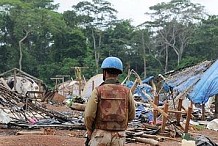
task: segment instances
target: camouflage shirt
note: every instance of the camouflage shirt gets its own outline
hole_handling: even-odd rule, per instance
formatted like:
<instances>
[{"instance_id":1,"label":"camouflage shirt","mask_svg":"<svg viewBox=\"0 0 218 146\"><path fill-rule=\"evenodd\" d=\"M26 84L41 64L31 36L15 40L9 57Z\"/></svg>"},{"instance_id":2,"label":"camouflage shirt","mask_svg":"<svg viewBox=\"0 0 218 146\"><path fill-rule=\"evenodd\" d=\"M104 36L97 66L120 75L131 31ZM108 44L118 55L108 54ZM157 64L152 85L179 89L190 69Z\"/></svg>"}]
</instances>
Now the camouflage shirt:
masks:
<instances>
[{"instance_id":1,"label":"camouflage shirt","mask_svg":"<svg viewBox=\"0 0 218 146\"><path fill-rule=\"evenodd\" d=\"M90 97L85 110L84 117L86 128L92 132L95 128L99 129L110 130L119 130L121 131L126 129L127 127L128 122L134 119L135 117L135 104L131 91L127 88L121 85L120 85L118 81L114 79L107 79L102 85L97 88L93 90L91 97Z\"/></svg>"}]
</instances>

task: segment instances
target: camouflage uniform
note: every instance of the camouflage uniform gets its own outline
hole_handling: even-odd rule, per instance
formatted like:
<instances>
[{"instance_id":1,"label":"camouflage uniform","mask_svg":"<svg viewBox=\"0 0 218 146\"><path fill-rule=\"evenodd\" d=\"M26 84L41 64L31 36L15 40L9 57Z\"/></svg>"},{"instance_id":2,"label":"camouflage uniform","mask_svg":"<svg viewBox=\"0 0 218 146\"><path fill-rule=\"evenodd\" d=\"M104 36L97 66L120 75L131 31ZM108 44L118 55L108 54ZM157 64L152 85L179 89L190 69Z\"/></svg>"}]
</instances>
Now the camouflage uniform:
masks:
<instances>
[{"instance_id":1,"label":"camouflage uniform","mask_svg":"<svg viewBox=\"0 0 218 146\"><path fill-rule=\"evenodd\" d=\"M132 95L131 91L126 87L120 85L118 81L112 78L106 80L102 85L97 88L93 90L92 94L86 106L84 115L85 123L87 130L93 131L91 138L90 145L93 146L120 146L124 145L125 139L125 131L127 127L128 122L134 119L135 115L135 104Z\"/></svg>"}]
</instances>

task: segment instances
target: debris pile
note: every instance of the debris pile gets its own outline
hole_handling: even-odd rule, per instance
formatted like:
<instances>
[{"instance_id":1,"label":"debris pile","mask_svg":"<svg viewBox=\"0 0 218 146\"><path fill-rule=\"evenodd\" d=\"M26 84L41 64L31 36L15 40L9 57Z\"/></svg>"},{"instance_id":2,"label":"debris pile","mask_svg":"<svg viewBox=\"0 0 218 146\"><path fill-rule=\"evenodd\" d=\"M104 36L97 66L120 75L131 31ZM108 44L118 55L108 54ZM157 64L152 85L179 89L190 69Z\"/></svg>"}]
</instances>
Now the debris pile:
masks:
<instances>
[{"instance_id":1,"label":"debris pile","mask_svg":"<svg viewBox=\"0 0 218 146\"><path fill-rule=\"evenodd\" d=\"M122 84L130 88L134 96L136 107L136 118L130 123L126 133L126 142L129 143L138 142L153 145L160 145L160 143L166 140L170 140L182 143L193 143L180 139L182 138L188 140L187 135L193 133L201 128L206 128L214 130L218 130L217 119L214 119L214 113L217 106L215 102L217 98L217 90L213 90L210 95L206 100L200 98L196 100L203 100L200 104L192 101L189 95L194 92L195 87L200 81L202 77L206 78L204 73L208 74L207 70L209 70L212 64L209 60L196 66L185 69L177 73L174 72L165 77L160 74L156 77L151 76L143 80L140 77L134 70L129 71L128 75ZM84 86L79 81L66 84L64 82L59 86L61 91L56 90L52 91L47 90L43 91L28 91L23 94L18 92L9 86L5 80L1 78L0 85L0 122L12 126L18 126L23 128L58 127L69 129L85 129L83 121L83 112L85 109L86 103L91 94L92 90L103 82L102 78L102 74L98 74L90 79ZM53 110L60 107L69 107L68 110ZM130 80L130 75L134 75L136 79L134 82ZM69 91L74 89L75 85L80 91ZM197 138L191 140L197 141ZM210 102L202 102L208 100ZM214 62L218 65L218 62ZM79 78L81 80L81 74Z\"/></svg>"},{"instance_id":2,"label":"debris pile","mask_svg":"<svg viewBox=\"0 0 218 146\"><path fill-rule=\"evenodd\" d=\"M6 113L3 115L7 115L10 117L10 121L5 122L5 124L8 124L16 126L25 127L45 127L49 125L52 126L58 126L75 128L84 129L84 125L83 122L78 120L80 122L76 123L72 113L66 114L68 113L62 113L57 111L51 110L50 110L41 102L39 102L33 98L30 98L21 96L15 92L11 91L6 88L1 84L0 85L0 105L1 113Z\"/></svg>"}]
</instances>

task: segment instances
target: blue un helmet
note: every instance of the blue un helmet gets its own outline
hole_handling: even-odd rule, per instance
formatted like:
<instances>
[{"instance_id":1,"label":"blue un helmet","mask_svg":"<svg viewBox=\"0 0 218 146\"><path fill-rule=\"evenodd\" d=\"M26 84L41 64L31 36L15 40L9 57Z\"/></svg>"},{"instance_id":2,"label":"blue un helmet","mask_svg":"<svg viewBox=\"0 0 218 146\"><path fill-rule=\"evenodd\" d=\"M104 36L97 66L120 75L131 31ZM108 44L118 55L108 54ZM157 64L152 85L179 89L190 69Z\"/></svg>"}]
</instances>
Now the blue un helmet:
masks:
<instances>
[{"instance_id":1,"label":"blue un helmet","mask_svg":"<svg viewBox=\"0 0 218 146\"><path fill-rule=\"evenodd\" d=\"M103 64L102 62L101 68L104 69L110 68L119 70L121 75L123 71L123 66L122 62L119 58L115 57L106 57L108 58L104 59Z\"/></svg>"}]
</instances>

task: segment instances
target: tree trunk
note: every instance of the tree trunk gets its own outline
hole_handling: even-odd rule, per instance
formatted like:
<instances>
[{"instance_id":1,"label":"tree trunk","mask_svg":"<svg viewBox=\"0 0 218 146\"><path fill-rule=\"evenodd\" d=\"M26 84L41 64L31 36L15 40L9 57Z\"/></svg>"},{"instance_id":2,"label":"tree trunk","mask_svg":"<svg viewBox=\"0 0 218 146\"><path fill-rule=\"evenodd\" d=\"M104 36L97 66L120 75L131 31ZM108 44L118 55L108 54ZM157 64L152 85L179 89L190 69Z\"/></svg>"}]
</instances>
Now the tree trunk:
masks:
<instances>
[{"instance_id":1,"label":"tree trunk","mask_svg":"<svg viewBox=\"0 0 218 146\"><path fill-rule=\"evenodd\" d=\"M29 31L25 31L26 33L24 37L19 41L19 48L20 52L19 65L19 69L22 70L22 58L23 54L22 53L22 49L21 45L22 43L27 37L30 32Z\"/></svg>"},{"instance_id":2,"label":"tree trunk","mask_svg":"<svg viewBox=\"0 0 218 146\"><path fill-rule=\"evenodd\" d=\"M184 50L185 47L184 42L181 42L181 44L178 56L178 65L179 65L182 59L182 57Z\"/></svg>"},{"instance_id":3,"label":"tree trunk","mask_svg":"<svg viewBox=\"0 0 218 146\"><path fill-rule=\"evenodd\" d=\"M98 58L99 55L97 51L96 42L95 33L94 35L94 31L92 28L92 32L93 44L94 49L95 61L96 69L96 73L98 73L98 72L99 60L98 62L99 58L98 60L99 56Z\"/></svg>"},{"instance_id":4,"label":"tree trunk","mask_svg":"<svg viewBox=\"0 0 218 146\"><path fill-rule=\"evenodd\" d=\"M168 46L165 46L165 54L166 52L165 59L165 66L164 71L167 72L168 70L168 60L169 56L168 51Z\"/></svg>"},{"instance_id":5,"label":"tree trunk","mask_svg":"<svg viewBox=\"0 0 218 146\"><path fill-rule=\"evenodd\" d=\"M144 71L144 78L146 78L146 57L145 54L146 56L145 52L145 48L146 50L145 45L144 34L142 30L142 45L143 53L143 57Z\"/></svg>"}]
</instances>

